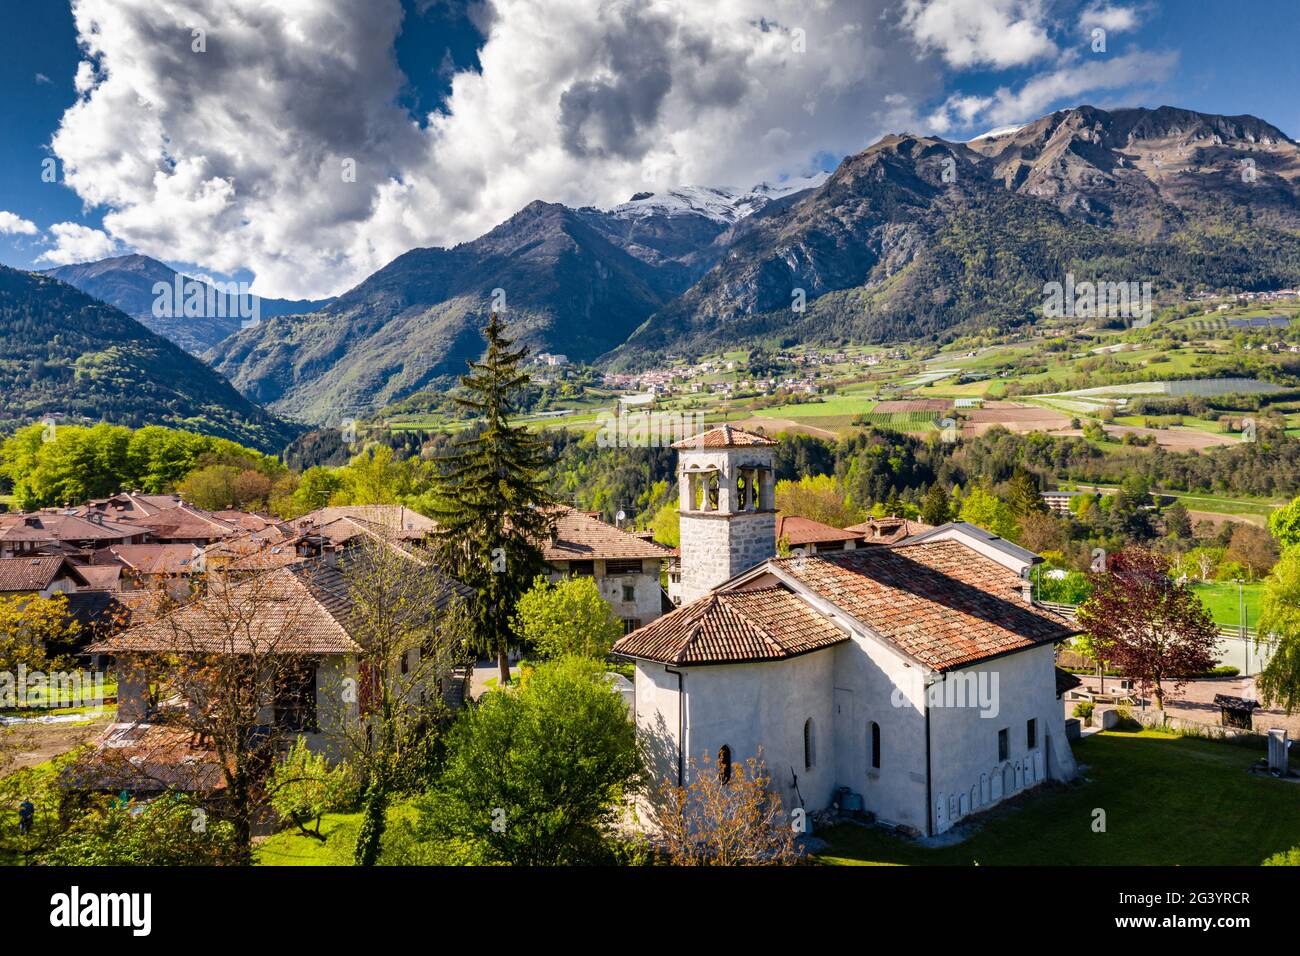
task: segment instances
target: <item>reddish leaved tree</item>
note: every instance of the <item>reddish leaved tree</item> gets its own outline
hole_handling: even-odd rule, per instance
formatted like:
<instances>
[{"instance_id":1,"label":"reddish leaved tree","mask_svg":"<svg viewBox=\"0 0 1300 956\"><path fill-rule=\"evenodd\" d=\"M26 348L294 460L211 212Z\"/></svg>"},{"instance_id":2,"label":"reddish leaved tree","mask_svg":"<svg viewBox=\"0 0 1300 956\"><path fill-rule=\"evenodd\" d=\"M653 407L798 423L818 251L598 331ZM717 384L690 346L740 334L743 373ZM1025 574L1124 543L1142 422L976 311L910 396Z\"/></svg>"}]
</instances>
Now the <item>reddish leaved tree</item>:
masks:
<instances>
[{"instance_id":1,"label":"reddish leaved tree","mask_svg":"<svg viewBox=\"0 0 1300 956\"><path fill-rule=\"evenodd\" d=\"M1212 669L1217 659L1218 630L1203 603L1188 586L1170 579L1168 560L1159 553L1132 546L1109 557L1105 570L1093 574L1091 597L1079 608L1078 623L1090 636L1099 655L1135 681L1143 694L1153 691L1157 709L1164 709L1165 682L1172 680L1174 692L1182 686L1188 676Z\"/></svg>"}]
</instances>

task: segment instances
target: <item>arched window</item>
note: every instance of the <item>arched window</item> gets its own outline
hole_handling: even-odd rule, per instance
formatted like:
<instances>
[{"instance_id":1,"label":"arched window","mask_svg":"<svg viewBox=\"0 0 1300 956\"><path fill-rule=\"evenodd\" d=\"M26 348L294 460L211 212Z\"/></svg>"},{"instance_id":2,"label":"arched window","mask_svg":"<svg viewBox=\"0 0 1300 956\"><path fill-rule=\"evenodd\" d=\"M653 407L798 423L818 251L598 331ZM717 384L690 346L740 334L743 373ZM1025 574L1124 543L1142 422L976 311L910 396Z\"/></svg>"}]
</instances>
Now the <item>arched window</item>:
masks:
<instances>
[{"instance_id":1,"label":"arched window","mask_svg":"<svg viewBox=\"0 0 1300 956\"><path fill-rule=\"evenodd\" d=\"M719 781L724 784L728 783L731 778L732 772L732 758L731 749L728 745L724 745L719 749L717 759Z\"/></svg>"},{"instance_id":2,"label":"arched window","mask_svg":"<svg viewBox=\"0 0 1300 956\"><path fill-rule=\"evenodd\" d=\"M816 742L815 737L815 725L812 718L808 718L805 722L803 731L804 739L805 769L812 769L815 765L816 754L815 751Z\"/></svg>"},{"instance_id":3,"label":"arched window","mask_svg":"<svg viewBox=\"0 0 1300 956\"><path fill-rule=\"evenodd\" d=\"M869 723L869 749L871 760L871 767L874 769L879 769L881 764L880 728L878 723L873 721Z\"/></svg>"}]
</instances>

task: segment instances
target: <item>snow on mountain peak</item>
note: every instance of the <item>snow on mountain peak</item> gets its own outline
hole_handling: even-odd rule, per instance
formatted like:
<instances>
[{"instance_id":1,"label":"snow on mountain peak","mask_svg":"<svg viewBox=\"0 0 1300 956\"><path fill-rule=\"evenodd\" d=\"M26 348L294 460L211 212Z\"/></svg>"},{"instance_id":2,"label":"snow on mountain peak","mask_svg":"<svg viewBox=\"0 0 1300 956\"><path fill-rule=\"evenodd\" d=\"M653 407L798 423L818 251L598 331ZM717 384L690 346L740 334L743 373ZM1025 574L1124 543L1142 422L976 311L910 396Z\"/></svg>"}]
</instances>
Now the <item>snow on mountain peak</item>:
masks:
<instances>
[{"instance_id":1,"label":"snow on mountain peak","mask_svg":"<svg viewBox=\"0 0 1300 956\"><path fill-rule=\"evenodd\" d=\"M970 139L966 142L975 142L979 140L987 139L1015 133L1024 128L1025 124L1004 126L992 129Z\"/></svg>"},{"instance_id":2,"label":"snow on mountain peak","mask_svg":"<svg viewBox=\"0 0 1300 956\"><path fill-rule=\"evenodd\" d=\"M671 216L700 215L721 223L732 224L759 210L772 201L794 193L821 185L828 177L828 173L820 172L808 177L792 178L776 183L763 182L749 189L730 187L680 186L661 192L639 192L630 200L607 210L612 216L623 219L642 219L657 215Z\"/></svg>"}]
</instances>

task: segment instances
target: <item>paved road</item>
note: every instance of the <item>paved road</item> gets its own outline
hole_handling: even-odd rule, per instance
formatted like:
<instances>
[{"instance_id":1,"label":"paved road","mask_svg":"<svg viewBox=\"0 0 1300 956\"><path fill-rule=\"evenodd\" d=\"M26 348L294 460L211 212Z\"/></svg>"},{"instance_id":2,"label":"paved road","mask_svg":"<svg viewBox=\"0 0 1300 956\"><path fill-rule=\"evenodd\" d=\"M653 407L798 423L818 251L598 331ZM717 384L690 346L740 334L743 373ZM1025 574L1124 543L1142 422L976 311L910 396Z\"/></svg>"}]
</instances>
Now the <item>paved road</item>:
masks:
<instances>
[{"instance_id":1,"label":"paved road","mask_svg":"<svg viewBox=\"0 0 1300 956\"><path fill-rule=\"evenodd\" d=\"M470 686L470 694L472 699L476 699L489 689L496 687L499 680L499 670L498 663L494 660L480 660L475 663L472 672ZM520 668L516 665L510 668L511 676L517 676Z\"/></svg>"}]
</instances>

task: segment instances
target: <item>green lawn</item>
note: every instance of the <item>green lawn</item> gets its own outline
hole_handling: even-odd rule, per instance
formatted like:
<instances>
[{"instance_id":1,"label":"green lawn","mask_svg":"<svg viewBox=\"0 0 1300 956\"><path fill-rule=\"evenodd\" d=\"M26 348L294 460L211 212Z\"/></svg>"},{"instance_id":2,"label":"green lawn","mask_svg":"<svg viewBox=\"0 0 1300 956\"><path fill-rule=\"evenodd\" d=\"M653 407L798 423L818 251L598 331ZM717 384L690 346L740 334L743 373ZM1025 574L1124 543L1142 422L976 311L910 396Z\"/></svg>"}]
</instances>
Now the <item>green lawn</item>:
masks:
<instances>
[{"instance_id":1,"label":"green lawn","mask_svg":"<svg viewBox=\"0 0 1300 956\"><path fill-rule=\"evenodd\" d=\"M1215 622L1221 626L1236 627L1240 622L1238 586L1230 582L1193 583L1192 589L1196 592L1208 609ZM1241 589L1247 616L1246 624L1252 628L1259 619L1259 606L1265 588L1262 583L1241 585Z\"/></svg>"},{"instance_id":2,"label":"green lawn","mask_svg":"<svg viewBox=\"0 0 1300 956\"><path fill-rule=\"evenodd\" d=\"M304 835L296 829L287 829L273 835L260 844L256 850L256 863L261 866L351 866L356 834L361 822L361 812L343 814L327 814L322 818L321 833L327 838L324 842Z\"/></svg>"},{"instance_id":3,"label":"green lawn","mask_svg":"<svg viewBox=\"0 0 1300 956\"><path fill-rule=\"evenodd\" d=\"M834 865L1033 865L1258 865L1267 856L1300 844L1300 785L1251 776L1244 771L1263 751L1243 746L1147 732L1095 734L1074 745L1075 757L1086 766L1083 782L1032 795L1017 803L991 811L976 833L958 845L929 849L874 828L841 823L818 834L831 844L818 855L819 862ZM1094 809L1105 810L1106 832L1093 831Z\"/></svg>"}]
</instances>

